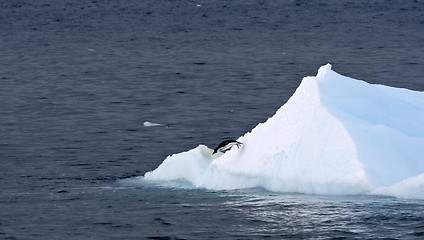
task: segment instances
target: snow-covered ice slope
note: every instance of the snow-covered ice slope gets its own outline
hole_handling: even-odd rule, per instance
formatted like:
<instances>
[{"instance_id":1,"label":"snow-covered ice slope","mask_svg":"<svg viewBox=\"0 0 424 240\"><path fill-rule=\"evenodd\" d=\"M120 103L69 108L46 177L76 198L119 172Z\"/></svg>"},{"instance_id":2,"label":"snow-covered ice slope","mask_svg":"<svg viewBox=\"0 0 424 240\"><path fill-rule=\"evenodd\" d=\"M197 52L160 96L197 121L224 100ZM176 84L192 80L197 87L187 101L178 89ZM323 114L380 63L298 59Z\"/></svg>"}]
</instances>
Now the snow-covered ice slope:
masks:
<instances>
[{"instance_id":1,"label":"snow-covered ice slope","mask_svg":"<svg viewBox=\"0 0 424 240\"><path fill-rule=\"evenodd\" d=\"M212 150L202 144L194 149L167 157L158 168L145 174L144 180L165 181L185 179L194 186L212 189L232 189L256 187L262 187L271 191L319 194L357 194L361 193L382 194L403 197L424 198L424 93L380 85L375 85L343 76L331 70L331 65L327 64L319 69L316 77L305 77L292 97L267 122L257 125L252 131L237 139L244 144L240 149L234 148L224 154L212 154Z\"/></svg>"}]
</instances>

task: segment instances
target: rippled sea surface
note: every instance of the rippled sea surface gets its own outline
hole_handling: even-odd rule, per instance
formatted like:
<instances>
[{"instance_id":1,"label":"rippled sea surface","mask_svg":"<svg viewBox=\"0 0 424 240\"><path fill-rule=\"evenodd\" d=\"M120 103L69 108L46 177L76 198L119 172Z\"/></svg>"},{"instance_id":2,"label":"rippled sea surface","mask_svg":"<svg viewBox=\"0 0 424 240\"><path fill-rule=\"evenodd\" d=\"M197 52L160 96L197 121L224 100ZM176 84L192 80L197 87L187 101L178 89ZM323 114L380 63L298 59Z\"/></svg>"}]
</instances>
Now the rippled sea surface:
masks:
<instances>
[{"instance_id":1,"label":"rippled sea surface","mask_svg":"<svg viewBox=\"0 0 424 240\"><path fill-rule=\"evenodd\" d=\"M133 179L157 167L167 155L188 150L202 143L212 147L225 138L236 138L273 115L293 93L304 76L316 75L317 69L328 62L341 74L373 83L424 91L424 3L420 1L209 1L24 1L0 2L0 238L11 239L299 239L377 239L422 239L424 235L424 201L374 196L320 196L274 193L258 189L231 191L216 191L144 184ZM146 121L164 124L160 127L144 127Z\"/></svg>"}]
</instances>

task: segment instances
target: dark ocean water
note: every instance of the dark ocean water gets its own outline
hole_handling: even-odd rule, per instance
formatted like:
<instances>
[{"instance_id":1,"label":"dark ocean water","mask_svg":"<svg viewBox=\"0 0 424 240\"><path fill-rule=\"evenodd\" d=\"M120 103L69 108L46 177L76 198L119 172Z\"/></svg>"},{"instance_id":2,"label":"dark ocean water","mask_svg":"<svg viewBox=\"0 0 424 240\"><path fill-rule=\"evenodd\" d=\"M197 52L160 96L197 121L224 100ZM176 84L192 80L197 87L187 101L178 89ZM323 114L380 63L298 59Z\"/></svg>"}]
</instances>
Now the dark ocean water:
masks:
<instances>
[{"instance_id":1,"label":"dark ocean water","mask_svg":"<svg viewBox=\"0 0 424 240\"><path fill-rule=\"evenodd\" d=\"M213 191L138 184L132 179L156 168L167 155L192 149L201 143L213 147L224 138L236 138L273 115L291 96L304 76L315 75L319 67L329 62L335 71L347 76L375 83L424 91L424 1L389 1L249 1L210 1L128 1L1 1L0 9L0 239L190 239L353 239L422 239L424 235L424 201L374 196L316 196L272 193L259 189L232 191ZM161 123L167 127L143 127L145 121Z\"/></svg>"}]
</instances>

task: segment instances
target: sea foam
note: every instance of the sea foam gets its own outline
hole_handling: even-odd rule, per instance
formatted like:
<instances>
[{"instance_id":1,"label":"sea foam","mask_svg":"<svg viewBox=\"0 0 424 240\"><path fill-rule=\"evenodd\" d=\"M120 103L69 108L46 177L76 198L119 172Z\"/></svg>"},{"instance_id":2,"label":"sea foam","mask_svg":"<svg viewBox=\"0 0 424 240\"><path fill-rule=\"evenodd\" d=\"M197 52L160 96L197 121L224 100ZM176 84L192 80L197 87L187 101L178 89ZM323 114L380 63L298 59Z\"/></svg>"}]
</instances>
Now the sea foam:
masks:
<instances>
[{"instance_id":1,"label":"sea foam","mask_svg":"<svg viewBox=\"0 0 424 240\"><path fill-rule=\"evenodd\" d=\"M234 148L224 154L212 154L212 149L202 145L188 151L168 156L158 168L145 174L143 179L149 181L169 181L185 179L195 187L214 189L233 189L261 187L271 191L337 195L344 194L379 194L399 197L424 198L424 113L424 93L380 85L375 85L343 76L333 71L329 63L319 69L316 77L305 77L293 95L286 104L279 108L275 115L238 139L243 145L240 149Z\"/></svg>"}]
</instances>

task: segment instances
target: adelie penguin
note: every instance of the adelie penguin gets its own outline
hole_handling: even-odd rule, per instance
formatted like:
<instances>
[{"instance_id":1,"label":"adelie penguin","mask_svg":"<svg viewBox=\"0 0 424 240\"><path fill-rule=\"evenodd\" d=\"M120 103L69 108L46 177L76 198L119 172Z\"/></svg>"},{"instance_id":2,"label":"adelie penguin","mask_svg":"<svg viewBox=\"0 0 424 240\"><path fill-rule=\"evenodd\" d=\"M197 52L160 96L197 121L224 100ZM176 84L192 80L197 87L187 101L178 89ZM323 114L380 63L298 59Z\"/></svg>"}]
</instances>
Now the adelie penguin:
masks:
<instances>
[{"instance_id":1,"label":"adelie penguin","mask_svg":"<svg viewBox=\"0 0 424 240\"><path fill-rule=\"evenodd\" d=\"M226 140L222 142L214 149L213 154L217 153L218 151L223 152L224 152L231 149L233 146L237 146L239 149L242 144L242 143L239 142L234 140Z\"/></svg>"}]
</instances>

